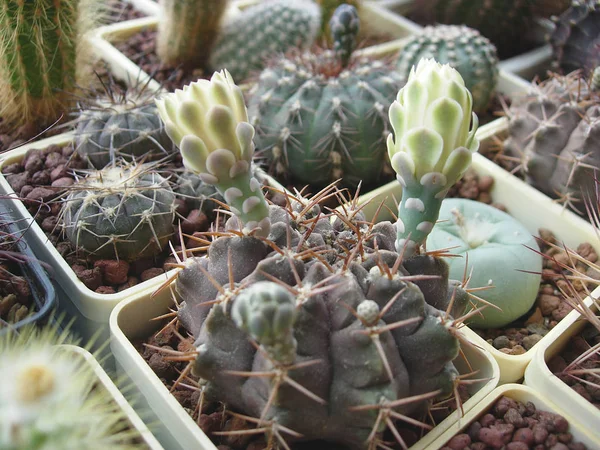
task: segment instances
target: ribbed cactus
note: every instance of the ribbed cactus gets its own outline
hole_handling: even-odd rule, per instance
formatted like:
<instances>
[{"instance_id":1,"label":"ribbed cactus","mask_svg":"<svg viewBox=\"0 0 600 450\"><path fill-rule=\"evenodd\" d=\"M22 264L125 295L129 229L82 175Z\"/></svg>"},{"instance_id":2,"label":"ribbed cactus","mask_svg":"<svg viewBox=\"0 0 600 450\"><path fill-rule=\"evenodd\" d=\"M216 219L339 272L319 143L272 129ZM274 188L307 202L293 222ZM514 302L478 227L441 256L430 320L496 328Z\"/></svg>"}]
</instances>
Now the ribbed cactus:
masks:
<instances>
[{"instance_id":1,"label":"ribbed cactus","mask_svg":"<svg viewBox=\"0 0 600 450\"><path fill-rule=\"evenodd\" d=\"M269 0L246 9L227 22L222 29L214 46L209 62L210 67L214 70L227 69L235 80L243 81L249 77L253 72L262 70L269 58L285 53L294 48L306 48L311 46L317 37L321 21L320 7L311 1Z\"/></svg>"},{"instance_id":2,"label":"ribbed cactus","mask_svg":"<svg viewBox=\"0 0 600 450\"><path fill-rule=\"evenodd\" d=\"M316 0L316 2L321 8L321 15L322 19L321 26L321 35L329 39L330 35L329 22L333 15L335 10L341 5L346 4L354 7L358 10L360 6L361 0Z\"/></svg>"},{"instance_id":3,"label":"ribbed cactus","mask_svg":"<svg viewBox=\"0 0 600 450\"><path fill-rule=\"evenodd\" d=\"M156 50L159 57L163 63L171 65L182 65L186 67L204 67L207 62L214 42L219 32L222 18L228 6L228 0L160 0L161 14L158 24L158 32Z\"/></svg>"},{"instance_id":4,"label":"ribbed cactus","mask_svg":"<svg viewBox=\"0 0 600 450\"><path fill-rule=\"evenodd\" d=\"M523 43L523 35L532 27L534 18L532 8L535 0L416 0L413 9L414 18L419 21L428 24L438 23L443 24L465 25L477 30L491 41L497 48L499 55L503 59L520 52L520 47Z\"/></svg>"},{"instance_id":5,"label":"ribbed cactus","mask_svg":"<svg viewBox=\"0 0 600 450\"><path fill-rule=\"evenodd\" d=\"M347 5L338 8L331 21L333 38L340 37L333 43L335 51L306 52L278 60L261 73L258 83L250 93L249 104L249 118L257 130L256 147L268 161L270 172L277 176L320 187L341 178L346 186L355 186L362 180L363 185L373 185L382 179L385 163L385 140L390 129L386 111L403 82L401 76L386 62L364 58L351 58L351 45L358 30L358 17L354 8Z\"/></svg>"},{"instance_id":6,"label":"ribbed cactus","mask_svg":"<svg viewBox=\"0 0 600 450\"><path fill-rule=\"evenodd\" d=\"M17 126L32 121L39 121L43 124L51 124L61 116L75 99L73 95L78 75L78 60L84 52L85 40L82 33L89 30L92 13L90 0L63 0L59 1L37 0L0 0L0 115L6 123L13 123Z\"/></svg>"},{"instance_id":7,"label":"ribbed cactus","mask_svg":"<svg viewBox=\"0 0 600 450\"><path fill-rule=\"evenodd\" d=\"M555 19L555 29L550 37L555 63L566 73L579 69L590 71L600 64L600 0L574 0L570 8Z\"/></svg>"},{"instance_id":8,"label":"ribbed cactus","mask_svg":"<svg viewBox=\"0 0 600 450\"><path fill-rule=\"evenodd\" d=\"M119 159L147 161L158 156L164 156L172 152L174 148L164 129L157 112L156 106L142 99L140 104L135 98L124 98L122 102L99 102L91 109L82 109L77 119L77 127L75 133L75 147L78 154L96 169L102 169L112 163L116 163Z\"/></svg>"},{"instance_id":9,"label":"ribbed cactus","mask_svg":"<svg viewBox=\"0 0 600 450\"><path fill-rule=\"evenodd\" d=\"M224 198L220 195L215 186L206 183L195 173L187 170L180 174L177 174L174 187L174 191L179 198L182 198L191 209L199 209L210 217L214 211L220 207L218 202L225 203Z\"/></svg>"},{"instance_id":10,"label":"ribbed cactus","mask_svg":"<svg viewBox=\"0 0 600 450\"><path fill-rule=\"evenodd\" d=\"M100 171L89 172L83 179L69 188L70 193L64 201L61 213L61 223L67 238L78 249L98 258L115 258L131 260L146 256L151 256L162 251L174 231L173 227L175 204L175 197L167 180L154 171L147 165L115 165Z\"/></svg>"},{"instance_id":11,"label":"ribbed cactus","mask_svg":"<svg viewBox=\"0 0 600 450\"><path fill-rule=\"evenodd\" d=\"M486 38L482 36L478 31L465 26L453 25L426 26L422 32L411 37L400 53L397 62L397 69L403 77L407 78L413 66L417 65L422 58L432 58L441 63L446 63L457 70L462 77L473 98L473 110L477 112L485 111L494 94L498 77L498 60L495 46Z\"/></svg>"},{"instance_id":12,"label":"ribbed cactus","mask_svg":"<svg viewBox=\"0 0 600 450\"><path fill-rule=\"evenodd\" d=\"M600 150L598 143L600 136L600 114L599 93L588 88L588 82L578 71L566 76L555 75L534 88L532 92L514 99L507 115L509 122L509 136L504 142L504 155L519 161L514 170L520 170L528 182L549 196L556 197L563 203L581 214L585 213L583 202L587 196L595 192L595 179L594 172L600 165Z\"/></svg>"}]
</instances>

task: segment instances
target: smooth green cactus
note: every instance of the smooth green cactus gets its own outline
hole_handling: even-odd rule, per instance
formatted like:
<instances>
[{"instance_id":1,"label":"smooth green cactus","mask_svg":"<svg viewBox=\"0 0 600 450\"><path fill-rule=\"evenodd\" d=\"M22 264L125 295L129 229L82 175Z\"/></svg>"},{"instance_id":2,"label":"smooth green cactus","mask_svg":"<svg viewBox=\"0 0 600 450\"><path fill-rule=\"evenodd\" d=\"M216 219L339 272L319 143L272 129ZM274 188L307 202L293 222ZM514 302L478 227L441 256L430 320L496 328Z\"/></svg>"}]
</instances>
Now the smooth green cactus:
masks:
<instances>
[{"instance_id":1,"label":"smooth green cactus","mask_svg":"<svg viewBox=\"0 0 600 450\"><path fill-rule=\"evenodd\" d=\"M421 32L411 37L403 48L398 57L397 68L401 75L407 78L413 66L417 65L422 58L432 58L443 64L448 64L459 72L471 94L473 98L473 110L478 113L485 111L494 95L498 77L498 59L495 46L486 38L480 35L478 31L465 26L451 25L426 26Z\"/></svg>"},{"instance_id":2,"label":"smooth green cactus","mask_svg":"<svg viewBox=\"0 0 600 450\"><path fill-rule=\"evenodd\" d=\"M568 9L555 19L555 28L550 37L555 63L566 73L580 69L590 71L600 64L600 0L574 0Z\"/></svg>"},{"instance_id":3,"label":"smooth green cactus","mask_svg":"<svg viewBox=\"0 0 600 450\"><path fill-rule=\"evenodd\" d=\"M388 111L395 136L389 135L387 143L391 164L403 189L396 226L398 234L396 245L398 251L404 250L407 255L413 254L426 239L436 222L441 204L449 189L464 173L470 165L473 153L478 151L479 143L475 136L478 125L477 116L472 111L472 98L459 73L448 65L441 65L433 60L423 59L411 72L406 85L399 92L396 100Z\"/></svg>"},{"instance_id":4,"label":"smooth green cactus","mask_svg":"<svg viewBox=\"0 0 600 450\"><path fill-rule=\"evenodd\" d=\"M389 123L385 112L404 81L386 62L364 58L350 58L351 46L359 26L356 12L353 7L341 6L332 19L335 51L308 52L280 59L261 73L258 83L250 93L249 114L252 124L257 128L256 147L269 164L269 171L277 177L321 187L341 178L346 186L371 186L384 179L386 164L384 141L389 133Z\"/></svg>"},{"instance_id":5,"label":"smooth green cactus","mask_svg":"<svg viewBox=\"0 0 600 450\"><path fill-rule=\"evenodd\" d=\"M211 80L200 80L187 86L156 101L160 115L166 126L167 133L180 150L183 157L184 165L190 170L198 173L203 182L214 185L230 206L246 232L254 231L265 236L269 231L268 207L262 191L260 183L252 174L251 167L254 150L254 128L248 122L246 107L241 89L236 85L227 70L213 74Z\"/></svg>"},{"instance_id":6,"label":"smooth green cactus","mask_svg":"<svg viewBox=\"0 0 600 450\"><path fill-rule=\"evenodd\" d=\"M309 48L315 40L321 23L321 16L319 6L310 1L269 0L244 10L226 23L214 45L208 65L214 70L227 69L235 80L242 81L246 79L254 72L258 72L265 67L267 59L285 53L294 48Z\"/></svg>"},{"instance_id":7,"label":"smooth green cactus","mask_svg":"<svg viewBox=\"0 0 600 450\"><path fill-rule=\"evenodd\" d=\"M119 159L147 161L158 156L165 156L173 152L174 148L165 131L154 103L149 104L142 99L141 104L134 98L124 98L123 101L109 102L99 101L93 108L81 110L77 122L77 127L75 131L75 148L78 154L92 167L102 169L108 165L117 163Z\"/></svg>"},{"instance_id":8,"label":"smooth green cactus","mask_svg":"<svg viewBox=\"0 0 600 450\"><path fill-rule=\"evenodd\" d=\"M501 60L523 51L519 48L523 45L523 35L533 27L534 21L533 8L535 0L415 0L412 17L420 23L429 24L443 24L464 25L476 29L496 46Z\"/></svg>"},{"instance_id":9,"label":"smooth green cactus","mask_svg":"<svg viewBox=\"0 0 600 450\"><path fill-rule=\"evenodd\" d=\"M175 197L167 180L151 169L151 164L133 166L121 165L112 166L102 170L89 172L83 179L70 187L61 211L61 223L67 238L78 249L86 252L98 258L113 258L132 260L142 257L155 255L163 250L174 230L173 226L175 207L174 203Z\"/></svg>"},{"instance_id":10,"label":"smooth green cactus","mask_svg":"<svg viewBox=\"0 0 600 450\"><path fill-rule=\"evenodd\" d=\"M56 2L45 0L1 0L0 5L0 115L6 123L14 123L18 126L24 123L39 121L44 124L51 124L67 111L76 98L73 94L75 90L79 69L78 64L84 54L86 40L82 34L90 29L91 19L96 13L92 11L92 2L88 0L64 0Z\"/></svg>"},{"instance_id":11,"label":"smooth green cactus","mask_svg":"<svg viewBox=\"0 0 600 450\"><path fill-rule=\"evenodd\" d=\"M495 328L505 326L527 313L533 305L537 296L541 279L542 260L536 240L526 228L509 215L491 206L475 201L463 199L447 199L442 202L438 223L427 239L427 247L429 251L451 248L450 252L454 255L460 255L466 258L444 258L450 267L450 279L462 279L464 272L470 277L469 288L490 287L490 289L477 292L477 296L500 308L500 310L489 307L468 319L467 324L480 328Z\"/></svg>"},{"instance_id":12,"label":"smooth green cactus","mask_svg":"<svg viewBox=\"0 0 600 450\"><path fill-rule=\"evenodd\" d=\"M0 448L6 450L91 449L131 450L147 448L136 430L131 429L126 413L104 387L90 365L70 348L78 342L65 332L61 332L56 325L42 328L29 325L16 331L9 328L7 333L0 335L0 439Z\"/></svg>"},{"instance_id":13,"label":"smooth green cactus","mask_svg":"<svg viewBox=\"0 0 600 450\"><path fill-rule=\"evenodd\" d=\"M525 177L526 181L547 195L558 199L562 203L580 214L585 214L584 202L587 196L594 194L596 188L594 172L600 165L600 150L597 143L600 138L600 108L598 93L590 89L592 81L587 81L578 71L566 76L554 75L547 80L532 88L531 92L514 98L508 113L509 134L503 145L503 154L518 162L511 169L518 171Z\"/></svg>"},{"instance_id":14,"label":"smooth green cactus","mask_svg":"<svg viewBox=\"0 0 600 450\"><path fill-rule=\"evenodd\" d=\"M213 44L218 35L223 17L228 5L228 0L160 0L161 14L158 24L158 31L156 47L157 54L163 63L175 66L180 65L193 68L204 67L209 58Z\"/></svg>"}]
</instances>

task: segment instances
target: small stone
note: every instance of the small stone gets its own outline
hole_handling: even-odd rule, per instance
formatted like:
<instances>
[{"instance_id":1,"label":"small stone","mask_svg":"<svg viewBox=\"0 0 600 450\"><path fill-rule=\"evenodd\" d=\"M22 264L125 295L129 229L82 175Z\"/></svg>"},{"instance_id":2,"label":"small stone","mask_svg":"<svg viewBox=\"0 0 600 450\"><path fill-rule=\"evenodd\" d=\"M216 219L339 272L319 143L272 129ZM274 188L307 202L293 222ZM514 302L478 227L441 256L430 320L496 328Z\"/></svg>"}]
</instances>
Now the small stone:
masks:
<instances>
[{"instance_id":1,"label":"small stone","mask_svg":"<svg viewBox=\"0 0 600 450\"><path fill-rule=\"evenodd\" d=\"M160 275L164 274L164 272L162 268L152 268L145 270L141 273L140 280L143 282L153 278Z\"/></svg>"},{"instance_id":2,"label":"small stone","mask_svg":"<svg viewBox=\"0 0 600 450\"><path fill-rule=\"evenodd\" d=\"M538 305L540 308L543 315L547 316L551 315L554 310L558 308L561 302L559 297L552 295L542 294L538 299Z\"/></svg>"},{"instance_id":3,"label":"small stone","mask_svg":"<svg viewBox=\"0 0 600 450\"><path fill-rule=\"evenodd\" d=\"M533 439L535 444L543 444L546 440L548 436L548 431L543 425L539 424L538 424L534 426L532 430L533 434Z\"/></svg>"},{"instance_id":4,"label":"small stone","mask_svg":"<svg viewBox=\"0 0 600 450\"><path fill-rule=\"evenodd\" d=\"M571 312L573 308L566 302L561 302L558 308L553 311L552 314L552 318L557 321L561 320L565 317Z\"/></svg>"},{"instance_id":5,"label":"small stone","mask_svg":"<svg viewBox=\"0 0 600 450\"><path fill-rule=\"evenodd\" d=\"M117 291L117 292L121 292L125 290L138 284L139 284L140 280L137 277L133 276L129 276L126 282L118 286Z\"/></svg>"},{"instance_id":6,"label":"small stone","mask_svg":"<svg viewBox=\"0 0 600 450\"><path fill-rule=\"evenodd\" d=\"M109 286L99 286L95 291L96 293L108 295L109 294L113 294L115 293L115 289L113 287Z\"/></svg>"},{"instance_id":7,"label":"small stone","mask_svg":"<svg viewBox=\"0 0 600 450\"><path fill-rule=\"evenodd\" d=\"M513 442L515 441L508 443L505 448L507 450L529 450L530 447L525 443L523 442Z\"/></svg>"},{"instance_id":8,"label":"small stone","mask_svg":"<svg viewBox=\"0 0 600 450\"><path fill-rule=\"evenodd\" d=\"M171 367L170 362L166 361L161 353L157 351L149 359L148 363L151 368L156 374L157 376L162 377L167 377L170 371Z\"/></svg>"},{"instance_id":9,"label":"small stone","mask_svg":"<svg viewBox=\"0 0 600 450\"><path fill-rule=\"evenodd\" d=\"M25 172L8 175L6 176L6 180L16 193L20 193L24 186L30 184L30 180L31 176L30 172L25 171Z\"/></svg>"},{"instance_id":10,"label":"small stone","mask_svg":"<svg viewBox=\"0 0 600 450\"><path fill-rule=\"evenodd\" d=\"M50 177L51 181L54 181L60 178L68 176L68 172L64 164L60 164L52 169L50 173Z\"/></svg>"},{"instance_id":11,"label":"small stone","mask_svg":"<svg viewBox=\"0 0 600 450\"><path fill-rule=\"evenodd\" d=\"M118 285L126 283L128 279L129 263L123 260L99 260L94 263L94 267L99 267L103 274L105 283L112 285Z\"/></svg>"},{"instance_id":12,"label":"small stone","mask_svg":"<svg viewBox=\"0 0 600 450\"><path fill-rule=\"evenodd\" d=\"M481 426L486 428L494 424L496 419L496 418L493 414L489 413L486 413L480 420L480 422Z\"/></svg>"},{"instance_id":13,"label":"small stone","mask_svg":"<svg viewBox=\"0 0 600 450\"><path fill-rule=\"evenodd\" d=\"M55 231L58 222L58 218L55 216L47 216L42 222L41 226L42 230L43 230L50 233L54 231Z\"/></svg>"},{"instance_id":14,"label":"small stone","mask_svg":"<svg viewBox=\"0 0 600 450\"><path fill-rule=\"evenodd\" d=\"M499 349L509 348L510 346L510 341L508 337L503 335L499 336L493 340L493 344L494 348Z\"/></svg>"},{"instance_id":15,"label":"small stone","mask_svg":"<svg viewBox=\"0 0 600 450\"><path fill-rule=\"evenodd\" d=\"M24 169L32 173L36 172L43 169L44 165L44 161L41 154L37 153L32 155L28 157L27 156L24 165Z\"/></svg>"},{"instance_id":16,"label":"small stone","mask_svg":"<svg viewBox=\"0 0 600 450\"><path fill-rule=\"evenodd\" d=\"M475 441L479 439L479 431L481 430L482 426L480 422L478 421L474 421L469 427L467 431L472 441Z\"/></svg>"},{"instance_id":17,"label":"small stone","mask_svg":"<svg viewBox=\"0 0 600 450\"><path fill-rule=\"evenodd\" d=\"M65 188L70 186L74 184L74 179L70 177L62 177L53 181L51 185L53 187L61 188Z\"/></svg>"},{"instance_id":18,"label":"small stone","mask_svg":"<svg viewBox=\"0 0 600 450\"><path fill-rule=\"evenodd\" d=\"M496 429L488 428L485 427L480 430L479 435L480 441L491 447L495 449L500 449L505 445L504 441L504 437L500 431Z\"/></svg>"},{"instance_id":19,"label":"small stone","mask_svg":"<svg viewBox=\"0 0 600 450\"><path fill-rule=\"evenodd\" d=\"M31 206L39 203L40 201L46 203L56 197L56 190L43 187L34 187L32 191L28 193L24 201L27 206Z\"/></svg>"},{"instance_id":20,"label":"small stone","mask_svg":"<svg viewBox=\"0 0 600 450\"><path fill-rule=\"evenodd\" d=\"M514 427L519 428L523 428L521 427L525 426L525 422L523 418L517 409L513 408L509 408L503 418L506 423L514 425Z\"/></svg>"},{"instance_id":21,"label":"small stone","mask_svg":"<svg viewBox=\"0 0 600 450\"><path fill-rule=\"evenodd\" d=\"M35 186L41 186L46 185L50 183L50 179L49 172L46 170L43 170L36 172L32 175L31 179L31 183Z\"/></svg>"},{"instance_id":22,"label":"small stone","mask_svg":"<svg viewBox=\"0 0 600 450\"><path fill-rule=\"evenodd\" d=\"M446 445L449 449L454 450L462 450L467 447L471 444L471 439L469 434L458 434L453 437Z\"/></svg>"},{"instance_id":23,"label":"small stone","mask_svg":"<svg viewBox=\"0 0 600 450\"><path fill-rule=\"evenodd\" d=\"M532 430L528 428L520 428L515 431L515 432L513 436L513 441L517 441L525 443L528 447L534 444L534 438Z\"/></svg>"},{"instance_id":24,"label":"small stone","mask_svg":"<svg viewBox=\"0 0 600 450\"><path fill-rule=\"evenodd\" d=\"M548 328L542 323L532 323L527 325L527 330L532 334L537 334L543 337L544 336L549 332Z\"/></svg>"},{"instance_id":25,"label":"small stone","mask_svg":"<svg viewBox=\"0 0 600 450\"><path fill-rule=\"evenodd\" d=\"M542 336L541 336L537 334L531 334L533 335L526 336L523 340L522 344L525 349L529 350L542 339Z\"/></svg>"}]
</instances>

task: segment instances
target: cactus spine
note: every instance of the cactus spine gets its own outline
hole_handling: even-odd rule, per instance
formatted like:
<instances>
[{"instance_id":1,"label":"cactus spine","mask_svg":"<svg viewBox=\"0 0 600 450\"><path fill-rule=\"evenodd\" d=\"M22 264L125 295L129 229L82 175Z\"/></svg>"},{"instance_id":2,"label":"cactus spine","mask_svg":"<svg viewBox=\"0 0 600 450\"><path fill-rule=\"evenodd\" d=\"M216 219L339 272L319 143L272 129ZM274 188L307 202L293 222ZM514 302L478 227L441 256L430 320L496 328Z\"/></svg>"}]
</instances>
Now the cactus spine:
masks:
<instances>
[{"instance_id":1,"label":"cactus spine","mask_svg":"<svg viewBox=\"0 0 600 450\"><path fill-rule=\"evenodd\" d=\"M50 2L46 0L1 0L0 5L0 114L5 121L19 124L40 120L44 123L52 123L67 109L76 85L78 68L78 58L83 55L82 48L85 41L82 37L83 30L89 29L90 25L84 23L91 15L88 0L63 0Z\"/></svg>"},{"instance_id":2,"label":"cactus spine","mask_svg":"<svg viewBox=\"0 0 600 450\"><path fill-rule=\"evenodd\" d=\"M189 67L204 67L209 57L212 46L218 34L222 18L228 5L228 0L160 0L160 5L162 9L162 17L158 24L157 53L163 63L171 65L183 65Z\"/></svg>"}]
</instances>

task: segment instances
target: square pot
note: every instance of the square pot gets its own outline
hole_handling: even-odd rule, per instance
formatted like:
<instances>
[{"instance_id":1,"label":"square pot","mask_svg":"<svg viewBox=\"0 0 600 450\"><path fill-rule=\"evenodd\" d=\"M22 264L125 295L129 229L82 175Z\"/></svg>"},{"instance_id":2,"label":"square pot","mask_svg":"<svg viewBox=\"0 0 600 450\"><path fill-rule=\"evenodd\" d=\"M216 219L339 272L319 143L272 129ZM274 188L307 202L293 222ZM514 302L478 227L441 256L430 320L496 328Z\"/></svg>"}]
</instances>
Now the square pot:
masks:
<instances>
[{"instance_id":1,"label":"square pot","mask_svg":"<svg viewBox=\"0 0 600 450\"><path fill-rule=\"evenodd\" d=\"M588 434L589 430L574 416L570 415L549 399L553 398L543 395L527 386L516 384L506 384L495 389L483 400L474 408L467 413L460 421L456 423L431 445L432 450L440 449L455 435L465 432L467 428L471 423L479 418L499 399L504 396L523 403L532 402L536 407L536 409L562 415L569 423L569 431L576 442L580 442L586 445L589 450L600 448L600 440Z\"/></svg>"},{"instance_id":2,"label":"square pot","mask_svg":"<svg viewBox=\"0 0 600 450\"><path fill-rule=\"evenodd\" d=\"M171 450L186 450L192 447L199 450L217 450L212 442L164 385L135 348L133 342L146 337L161 328L161 324L153 319L168 312L173 308L173 301L170 290L166 289L152 297L150 294L122 302L114 309L110 319L111 337L111 349L116 360L118 374L128 377L145 402L141 407L153 411L153 415L148 417L158 424L154 432L160 442ZM487 379L468 386L472 397L464 403L464 410L468 411L497 386L499 374L498 366L489 353L476 346L461 346L474 371L480 369L476 377ZM459 419L459 412L455 411L411 448L412 450L429 449L432 442ZM471 371L459 356L456 363L460 373L467 373Z\"/></svg>"},{"instance_id":3,"label":"square pot","mask_svg":"<svg viewBox=\"0 0 600 450\"><path fill-rule=\"evenodd\" d=\"M580 243L587 242L593 245L596 251L600 251L600 247L594 229L590 223L558 205L545 195L484 157L478 153L473 155L473 161L471 168L481 176L490 176L495 180L490 192L493 202L503 203L511 214L533 235L537 235L539 227L547 228L555 234L557 240L572 248L576 248ZM558 326L554 328L526 353L519 355L508 355L495 348L466 326L464 332L473 342L490 352L498 362L500 367L500 383L516 382L523 378L527 366L533 358L541 342L546 342L561 331ZM389 209L382 208L377 220L392 220L391 211L397 211L396 199L401 199L402 188L398 182L394 181L378 189L360 197L359 203L370 202L362 209L368 220L372 218L381 202L385 202ZM477 133L482 148L488 145L492 145L498 129L502 129L506 122L503 118L480 128ZM600 295L600 288L596 288L594 295Z\"/></svg>"},{"instance_id":4,"label":"square pot","mask_svg":"<svg viewBox=\"0 0 600 450\"><path fill-rule=\"evenodd\" d=\"M550 399L585 428L595 440L595 448L600 448L600 430L598 426L600 422L600 410L594 406L551 372L546 363L560 353L572 338L580 332L589 323L576 311L574 311L556 326L561 330L550 338L542 342L528 367L525 373L524 384L538 392L542 397ZM591 296L598 298L598 289Z\"/></svg>"}]
</instances>

